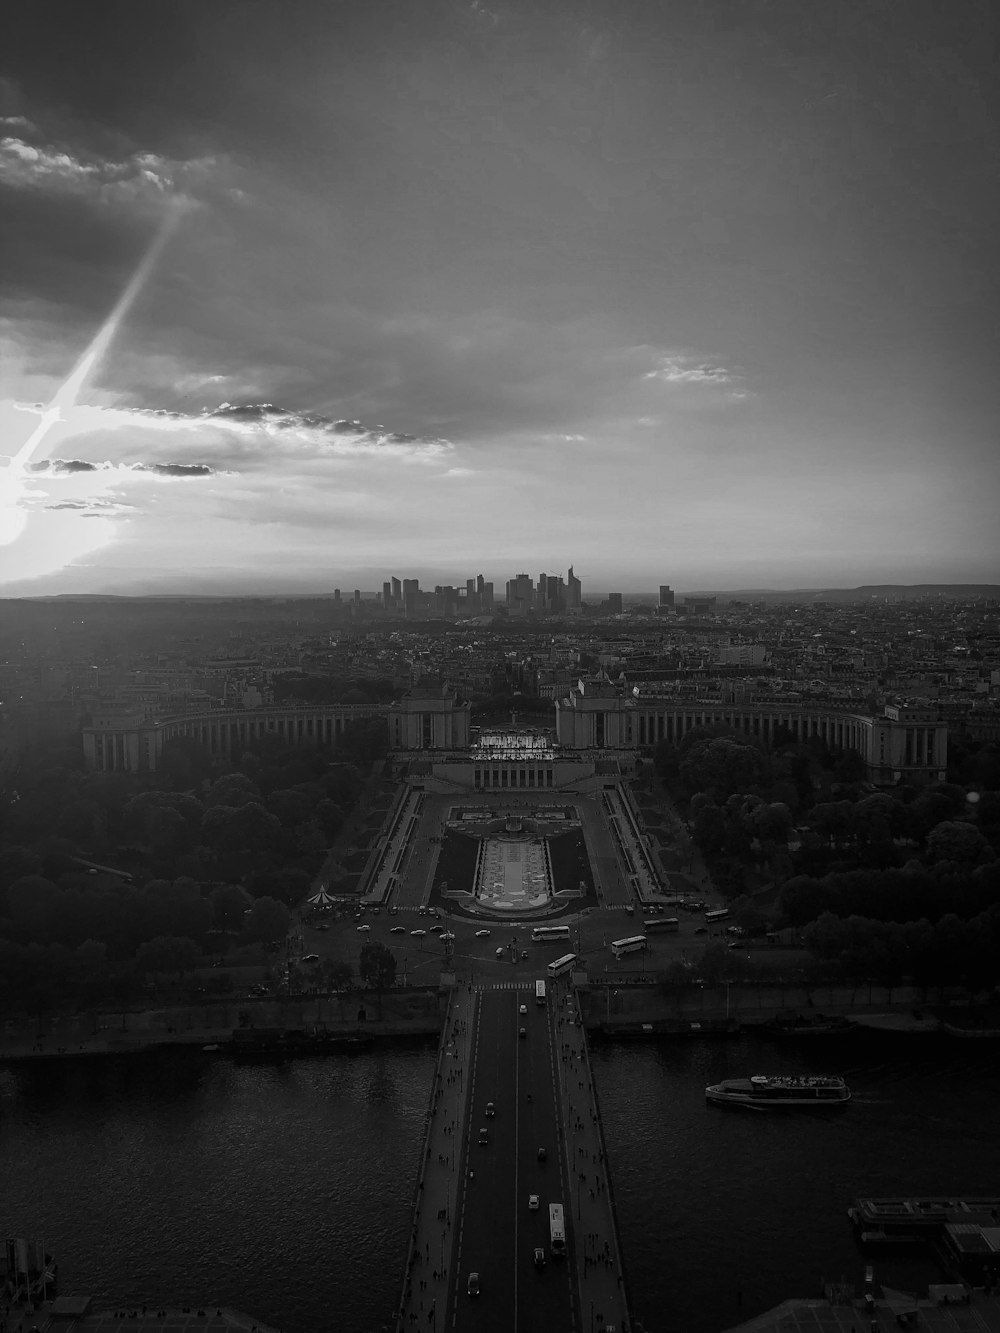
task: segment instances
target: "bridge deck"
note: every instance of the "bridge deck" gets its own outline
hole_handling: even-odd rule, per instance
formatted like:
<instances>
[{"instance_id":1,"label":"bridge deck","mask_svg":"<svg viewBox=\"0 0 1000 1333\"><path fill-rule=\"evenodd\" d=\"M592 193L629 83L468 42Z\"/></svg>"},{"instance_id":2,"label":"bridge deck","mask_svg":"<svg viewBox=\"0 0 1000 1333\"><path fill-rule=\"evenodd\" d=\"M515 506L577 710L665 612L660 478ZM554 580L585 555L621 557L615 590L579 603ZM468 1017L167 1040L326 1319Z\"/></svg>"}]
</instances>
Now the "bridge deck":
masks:
<instances>
[{"instance_id":1,"label":"bridge deck","mask_svg":"<svg viewBox=\"0 0 1000 1333\"><path fill-rule=\"evenodd\" d=\"M584 1036L569 986L550 982L547 1007L536 1006L533 985L513 983L454 990L437 1063L415 1202L412 1234L396 1327L399 1332L410 1329L524 1332L542 1327L554 1333L595 1333L630 1329L616 1229ZM563 1203L568 1254L561 1260L551 1253L548 1204ZM469 1272L479 1273L480 1295L467 1294ZM536 1247L545 1250L545 1267L537 1269L533 1257ZM539 1195L539 1209L529 1209L529 1195ZM485 1114L490 1101L496 1114Z\"/></svg>"}]
</instances>

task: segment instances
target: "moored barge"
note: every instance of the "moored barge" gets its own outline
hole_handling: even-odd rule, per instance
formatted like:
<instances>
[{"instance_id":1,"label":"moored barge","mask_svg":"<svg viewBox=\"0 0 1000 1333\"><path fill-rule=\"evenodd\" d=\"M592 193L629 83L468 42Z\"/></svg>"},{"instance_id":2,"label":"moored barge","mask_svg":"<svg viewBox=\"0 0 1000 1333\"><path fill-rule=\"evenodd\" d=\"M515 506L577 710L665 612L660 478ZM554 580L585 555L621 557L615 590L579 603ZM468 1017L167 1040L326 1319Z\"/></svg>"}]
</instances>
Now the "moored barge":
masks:
<instances>
[{"instance_id":1,"label":"moored barge","mask_svg":"<svg viewBox=\"0 0 1000 1333\"><path fill-rule=\"evenodd\" d=\"M869 1245L892 1245L927 1244L938 1238L948 1226L967 1224L980 1228L996 1228L1000 1222L1000 1196L961 1198L932 1196L922 1197L856 1198L847 1212L862 1243Z\"/></svg>"}]
</instances>

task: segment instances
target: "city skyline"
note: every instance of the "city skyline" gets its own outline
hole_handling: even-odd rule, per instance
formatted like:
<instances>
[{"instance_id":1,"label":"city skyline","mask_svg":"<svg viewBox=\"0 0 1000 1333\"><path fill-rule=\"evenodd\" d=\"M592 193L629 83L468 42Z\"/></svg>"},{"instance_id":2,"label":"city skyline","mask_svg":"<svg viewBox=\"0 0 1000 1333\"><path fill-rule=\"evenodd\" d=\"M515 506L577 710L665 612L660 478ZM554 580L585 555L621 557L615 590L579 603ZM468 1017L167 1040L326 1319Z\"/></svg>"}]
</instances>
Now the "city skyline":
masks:
<instances>
[{"instance_id":1,"label":"city skyline","mask_svg":"<svg viewBox=\"0 0 1000 1333\"><path fill-rule=\"evenodd\" d=\"M854 2L807 10L789 0L624 9L607 3L363 3L242 6L38 3L16 16L0 54L0 303L0 597L84 593L254 594L376 590L393 569L443 583L475 565L502 587L518 570L566 572L568 552L586 590L791 588L998 582L996 391L997 46L986 5L910 3L902 12Z\"/></svg>"}]
</instances>

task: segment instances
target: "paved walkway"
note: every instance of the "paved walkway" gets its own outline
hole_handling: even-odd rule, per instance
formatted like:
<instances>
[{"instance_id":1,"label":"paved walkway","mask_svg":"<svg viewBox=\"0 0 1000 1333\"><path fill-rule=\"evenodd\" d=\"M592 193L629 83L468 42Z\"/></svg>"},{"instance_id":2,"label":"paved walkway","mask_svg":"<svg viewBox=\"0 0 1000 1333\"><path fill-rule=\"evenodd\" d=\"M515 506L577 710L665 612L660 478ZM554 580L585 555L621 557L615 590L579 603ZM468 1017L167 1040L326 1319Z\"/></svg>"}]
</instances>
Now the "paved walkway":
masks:
<instances>
[{"instance_id":1,"label":"paved walkway","mask_svg":"<svg viewBox=\"0 0 1000 1333\"><path fill-rule=\"evenodd\" d=\"M627 1333L631 1326L603 1139L586 1042L575 993L563 982L549 983L557 1052L560 1062L560 1091L569 1182L575 1187L567 1208L572 1217L572 1230L579 1287L582 1333L599 1333L609 1325L619 1333Z\"/></svg>"},{"instance_id":2,"label":"paved walkway","mask_svg":"<svg viewBox=\"0 0 1000 1333\"><path fill-rule=\"evenodd\" d=\"M478 993L469 985L453 989L435 1071L431 1103L427 1115L427 1130L420 1167L409 1248L396 1322L397 1331L416 1329L444 1330L448 1319L449 1271L453 1251L463 1132L466 1116L471 1040Z\"/></svg>"}]
</instances>

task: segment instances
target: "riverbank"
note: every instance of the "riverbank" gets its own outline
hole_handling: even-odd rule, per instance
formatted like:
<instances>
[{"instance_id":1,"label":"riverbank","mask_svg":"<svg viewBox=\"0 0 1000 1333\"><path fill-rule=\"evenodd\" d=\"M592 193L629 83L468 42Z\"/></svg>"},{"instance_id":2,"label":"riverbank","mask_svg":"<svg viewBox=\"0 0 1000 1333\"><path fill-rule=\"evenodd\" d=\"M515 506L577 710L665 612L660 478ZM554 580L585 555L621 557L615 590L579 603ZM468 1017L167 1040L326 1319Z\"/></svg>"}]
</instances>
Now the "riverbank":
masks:
<instances>
[{"instance_id":1,"label":"riverbank","mask_svg":"<svg viewBox=\"0 0 1000 1333\"><path fill-rule=\"evenodd\" d=\"M425 988L397 988L380 996L372 992L353 992L342 1000L321 996L296 1001L268 999L171 1007L166 1009L54 1016L43 1023L6 1021L0 1031L0 1062L155 1052L166 1047L213 1048L217 1051L250 1054L255 1050L308 1054L385 1040L438 1036L444 1023L448 990Z\"/></svg>"},{"instance_id":2,"label":"riverbank","mask_svg":"<svg viewBox=\"0 0 1000 1333\"><path fill-rule=\"evenodd\" d=\"M56 1016L41 1024L8 1020L0 1031L0 1062L138 1053L182 1046L251 1055L255 1050L307 1054L352 1050L377 1041L439 1036L444 1025L450 988L410 987L384 993L353 992L347 997L317 996L304 1000L244 1000L150 1010ZM961 1004L955 996L943 1004L929 1005L915 988L878 989L822 988L739 986L665 988L651 983L578 988L584 1027L593 1039L636 1040L685 1035L706 1036L756 1032L817 1040L826 1035L818 1018L847 1019L850 1025L831 1029L842 1034L856 1029L942 1035L962 1039L1000 1037L1000 1011L994 1006ZM800 1028L793 1025L796 1015L805 1020Z\"/></svg>"}]
</instances>

